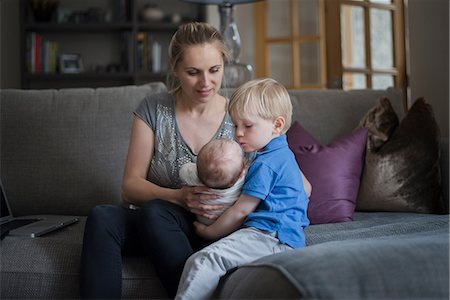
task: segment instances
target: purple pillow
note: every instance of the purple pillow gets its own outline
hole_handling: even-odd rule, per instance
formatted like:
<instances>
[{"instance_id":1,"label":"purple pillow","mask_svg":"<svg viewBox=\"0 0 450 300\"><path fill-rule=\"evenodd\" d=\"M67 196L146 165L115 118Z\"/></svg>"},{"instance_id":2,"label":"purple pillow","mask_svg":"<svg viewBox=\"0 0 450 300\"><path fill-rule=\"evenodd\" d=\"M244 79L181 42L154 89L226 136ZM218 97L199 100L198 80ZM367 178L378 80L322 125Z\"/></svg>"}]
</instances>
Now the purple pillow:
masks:
<instances>
[{"instance_id":1,"label":"purple pillow","mask_svg":"<svg viewBox=\"0 0 450 300\"><path fill-rule=\"evenodd\" d=\"M312 185L312 192L309 203L307 213L311 224L319 224L352 221L354 211L364 162L366 144L368 132L368 128L362 128L355 131L334 141L326 146L321 145L318 141L297 122L295 122L287 133L288 142L289 146L294 153L299 167Z\"/></svg>"}]
</instances>

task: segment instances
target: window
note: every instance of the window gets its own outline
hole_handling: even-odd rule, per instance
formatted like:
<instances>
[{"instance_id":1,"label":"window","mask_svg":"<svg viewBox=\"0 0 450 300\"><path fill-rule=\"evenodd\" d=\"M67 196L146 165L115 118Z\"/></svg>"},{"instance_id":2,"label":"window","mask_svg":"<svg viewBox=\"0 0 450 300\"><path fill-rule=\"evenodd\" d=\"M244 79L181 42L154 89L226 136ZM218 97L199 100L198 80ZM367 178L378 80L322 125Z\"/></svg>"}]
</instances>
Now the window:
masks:
<instances>
[{"instance_id":1,"label":"window","mask_svg":"<svg viewBox=\"0 0 450 300\"><path fill-rule=\"evenodd\" d=\"M325 25L324 20L324 0L267 0L255 4L255 30L256 36L255 71L256 77L270 76L289 88L297 88L310 89L326 87Z\"/></svg>"},{"instance_id":2,"label":"window","mask_svg":"<svg viewBox=\"0 0 450 300\"><path fill-rule=\"evenodd\" d=\"M405 89L406 81L403 12L402 0L326 0L327 10L327 39L328 49L327 54L329 87L336 88L342 88L346 90L370 88L377 89L384 89L388 87L399 87Z\"/></svg>"},{"instance_id":3,"label":"window","mask_svg":"<svg viewBox=\"0 0 450 300\"><path fill-rule=\"evenodd\" d=\"M361 89L365 88L382 89L392 86L406 89L406 81L403 6L402 0L265 0L255 4L255 31L256 35L255 70L256 77L271 76L288 87L301 89L324 88Z\"/></svg>"}]
</instances>

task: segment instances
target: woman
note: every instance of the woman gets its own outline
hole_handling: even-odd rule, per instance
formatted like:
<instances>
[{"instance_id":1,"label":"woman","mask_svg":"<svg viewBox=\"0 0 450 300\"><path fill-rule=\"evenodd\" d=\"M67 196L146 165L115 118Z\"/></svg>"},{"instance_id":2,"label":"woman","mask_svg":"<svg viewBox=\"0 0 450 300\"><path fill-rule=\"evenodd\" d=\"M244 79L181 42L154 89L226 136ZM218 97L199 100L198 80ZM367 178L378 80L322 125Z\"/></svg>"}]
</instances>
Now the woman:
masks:
<instances>
[{"instance_id":1,"label":"woman","mask_svg":"<svg viewBox=\"0 0 450 300\"><path fill-rule=\"evenodd\" d=\"M169 93L147 96L135 112L128 155L125 168L122 186L124 202L142 207L138 210L112 205L101 205L94 208L89 214L86 225L81 261L80 286L82 298L121 298L122 253L139 249L143 249L153 262L159 277L169 296L174 298L185 261L192 253L206 245L206 241L197 236L193 227L194 214L199 214L209 218L214 218L208 211L222 208L219 206L199 204L201 200L214 199L218 196L205 193L209 188L182 186L178 175L180 167L187 162L194 162L198 152L209 140L220 138L234 138L234 126L227 112L227 99L218 94L228 53L219 32L208 24L195 22L180 26L174 35L169 47L169 63L170 67L168 79Z\"/></svg>"}]
</instances>

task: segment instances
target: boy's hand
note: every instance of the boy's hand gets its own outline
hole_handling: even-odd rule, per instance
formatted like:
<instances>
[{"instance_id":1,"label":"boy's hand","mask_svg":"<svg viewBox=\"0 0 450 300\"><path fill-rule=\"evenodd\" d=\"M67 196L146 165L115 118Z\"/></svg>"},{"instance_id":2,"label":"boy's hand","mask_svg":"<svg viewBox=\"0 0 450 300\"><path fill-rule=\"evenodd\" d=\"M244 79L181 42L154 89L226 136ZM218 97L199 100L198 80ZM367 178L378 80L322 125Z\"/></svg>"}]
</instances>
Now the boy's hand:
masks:
<instances>
[{"instance_id":1,"label":"boy's hand","mask_svg":"<svg viewBox=\"0 0 450 300\"><path fill-rule=\"evenodd\" d=\"M260 202L258 198L242 194L241 194L238 200L219 217L215 222L208 226L198 222L194 222L194 226L198 235L206 239L212 240L216 240L228 235L241 227L244 222L246 217L252 212L254 211L257 206Z\"/></svg>"}]
</instances>

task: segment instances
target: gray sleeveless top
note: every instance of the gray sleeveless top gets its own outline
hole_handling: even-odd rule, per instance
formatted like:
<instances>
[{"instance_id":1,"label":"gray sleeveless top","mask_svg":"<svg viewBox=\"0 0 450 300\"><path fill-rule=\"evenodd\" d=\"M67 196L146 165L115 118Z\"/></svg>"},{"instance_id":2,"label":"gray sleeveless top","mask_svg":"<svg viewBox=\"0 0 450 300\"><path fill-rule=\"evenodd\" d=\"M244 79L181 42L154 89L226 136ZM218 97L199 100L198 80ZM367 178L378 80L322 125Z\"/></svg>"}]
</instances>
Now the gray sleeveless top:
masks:
<instances>
[{"instance_id":1,"label":"gray sleeveless top","mask_svg":"<svg viewBox=\"0 0 450 300\"><path fill-rule=\"evenodd\" d=\"M175 96L166 93L153 94L145 97L134 113L134 114L141 119L153 130L155 138L154 145L154 153L149 171L147 177L148 180L163 187L178 188L182 185L179 176L179 171L182 165L187 163L196 161L196 156L183 139L179 131L175 116ZM213 139L223 138L234 139L235 135L234 126L228 113L227 112L218 130L214 135Z\"/></svg>"}]
</instances>

